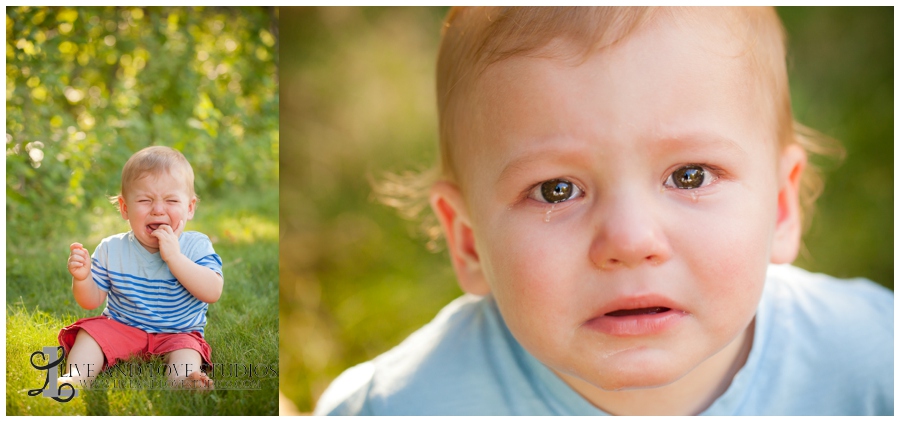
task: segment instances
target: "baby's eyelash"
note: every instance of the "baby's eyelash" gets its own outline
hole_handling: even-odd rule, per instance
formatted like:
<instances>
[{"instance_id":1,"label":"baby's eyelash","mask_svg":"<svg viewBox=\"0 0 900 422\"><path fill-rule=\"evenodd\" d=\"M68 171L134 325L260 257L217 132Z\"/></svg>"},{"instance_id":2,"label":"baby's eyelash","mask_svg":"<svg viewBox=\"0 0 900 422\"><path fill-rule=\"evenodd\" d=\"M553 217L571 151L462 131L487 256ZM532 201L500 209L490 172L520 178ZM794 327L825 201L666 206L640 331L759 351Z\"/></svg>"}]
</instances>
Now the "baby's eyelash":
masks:
<instances>
[{"instance_id":1,"label":"baby's eyelash","mask_svg":"<svg viewBox=\"0 0 900 422\"><path fill-rule=\"evenodd\" d=\"M689 163L680 165L667 174L666 179L662 182L664 186L672 189L691 190L700 189L717 182L722 176L723 172L718 167L707 164L697 163Z\"/></svg>"},{"instance_id":2,"label":"baby's eyelash","mask_svg":"<svg viewBox=\"0 0 900 422\"><path fill-rule=\"evenodd\" d=\"M544 204L557 204L584 196L584 190L578 184L566 179L550 179L539 183L529 188L526 193L528 198Z\"/></svg>"}]
</instances>

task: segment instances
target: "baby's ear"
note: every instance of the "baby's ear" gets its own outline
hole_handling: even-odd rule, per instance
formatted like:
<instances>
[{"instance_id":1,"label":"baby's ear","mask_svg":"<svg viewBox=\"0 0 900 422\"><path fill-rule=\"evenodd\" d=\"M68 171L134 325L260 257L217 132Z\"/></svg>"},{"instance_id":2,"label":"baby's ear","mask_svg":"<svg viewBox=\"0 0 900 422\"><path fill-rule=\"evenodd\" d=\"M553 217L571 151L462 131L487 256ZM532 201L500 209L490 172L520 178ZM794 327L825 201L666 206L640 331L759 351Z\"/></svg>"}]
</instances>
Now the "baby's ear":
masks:
<instances>
[{"instance_id":1,"label":"baby's ear","mask_svg":"<svg viewBox=\"0 0 900 422\"><path fill-rule=\"evenodd\" d=\"M197 197L196 196L191 198L189 202L188 209L188 213L187 220L191 220L194 216L196 209L196 205L198 201Z\"/></svg>"},{"instance_id":2,"label":"baby's ear","mask_svg":"<svg viewBox=\"0 0 900 422\"><path fill-rule=\"evenodd\" d=\"M807 162L806 154L802 147L795 143L786 147L781 155L778 178L779 185L776 227L773 238L770 261L775 264L792 263L798 254L801 238L801 214L799 197L800 179Z\"/></svg>"},{"instance_id":3,"label":"baby's ear","mask_svg":"<svg viewBox=\"0 0 900 422\"><path fill-rule=\"evenodd\" d=\"M128 220L127 209L126 203L124 198L122 195L118 195L117 199L118 201L118 208L123 219Z\"/></svg>"},{"instance_id":4,"label":"baby's ear","mask_svg":"<svg viewBox=\"0 0 900 422\"><path fill-rule=\"evenodd\" d=\"M459 188L454 184L444 181L439 181L432 188L430 194L430 204L440 222L444 234L446 238L451 260L460 286L464 292L479 295L486 295L491 292L485 277L476 248L474 235L466 206Z\"/></svg>"}]
</instances>

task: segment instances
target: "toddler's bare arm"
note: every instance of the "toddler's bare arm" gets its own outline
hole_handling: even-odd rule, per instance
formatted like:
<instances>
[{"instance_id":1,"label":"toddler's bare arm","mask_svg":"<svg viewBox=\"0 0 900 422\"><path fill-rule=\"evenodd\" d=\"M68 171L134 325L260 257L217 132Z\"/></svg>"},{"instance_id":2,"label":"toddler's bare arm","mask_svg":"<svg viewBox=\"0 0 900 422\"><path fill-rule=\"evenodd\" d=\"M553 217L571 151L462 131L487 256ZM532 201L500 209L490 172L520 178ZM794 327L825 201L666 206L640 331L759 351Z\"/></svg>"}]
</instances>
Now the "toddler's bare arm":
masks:
<instances>
[{"instance_id":1,"label":"toddler's bare arm","mask_svg":"<svg viewBox=\"0 0 900 422\"><path fill-rule=\"evenodd\" d=\"M70 245L70 255L68 259L67 267L72 277L72 290L76 301L82 308L90 310L98 307L105 301L107 293L101 290L93 281L91 275L91 260L88 251L79 243L74 243Z\"/></svg>"},{"instance_id":2,"label":"toddler's bare arm","mask_svg":"<svg viewBox=\"0 0 900 422\"><path fill-rule=\"evenodd\" d=\"M217 301L221 295L223 287L223 280L221 276L209 268L200 265L193 262L183 254L178 255L170 258L167 263L171 272L186 289L194 296L198 299L206 303L212 303Z\"/></svg>"}]
</instances>

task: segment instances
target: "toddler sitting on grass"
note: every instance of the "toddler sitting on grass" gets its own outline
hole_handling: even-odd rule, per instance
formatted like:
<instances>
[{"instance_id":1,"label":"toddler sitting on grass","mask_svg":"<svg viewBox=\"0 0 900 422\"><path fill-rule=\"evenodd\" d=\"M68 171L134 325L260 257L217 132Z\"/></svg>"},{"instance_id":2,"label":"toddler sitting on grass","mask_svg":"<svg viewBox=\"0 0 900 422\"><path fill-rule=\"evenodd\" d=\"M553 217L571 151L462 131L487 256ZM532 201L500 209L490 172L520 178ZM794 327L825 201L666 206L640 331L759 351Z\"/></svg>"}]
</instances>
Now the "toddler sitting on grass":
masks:
<instances>
[{"instance_id":1,"label":"toddler sitting on grass","mask_svg":"<svg viewBox=\"0 0 900 422\"><path fill-rule=\"evenodd\" d=\"M222 263L207 236L199 232L185 231L186 222L194 217L197 198L194 192L194 175L190 164L180 152L169 147L153 146L139 151L128 160L123 168L120 194L114 198L123 218L129 221L132 230L103 239L92 255L78 242L70 246L68 269L72 276L72 289L76 302L85 309L95 309L107 300L107 305L100 316L82 319L60 331L58 338L66 353L68 372L57 381L89 388L100 372L131 356L163 355L167 366L168 383L171 387L211 390L214 382L201 371L201 366L211 364L211 349L203 337L208 304L218 301L223 289Z\"/></svg>"}]
</instances>

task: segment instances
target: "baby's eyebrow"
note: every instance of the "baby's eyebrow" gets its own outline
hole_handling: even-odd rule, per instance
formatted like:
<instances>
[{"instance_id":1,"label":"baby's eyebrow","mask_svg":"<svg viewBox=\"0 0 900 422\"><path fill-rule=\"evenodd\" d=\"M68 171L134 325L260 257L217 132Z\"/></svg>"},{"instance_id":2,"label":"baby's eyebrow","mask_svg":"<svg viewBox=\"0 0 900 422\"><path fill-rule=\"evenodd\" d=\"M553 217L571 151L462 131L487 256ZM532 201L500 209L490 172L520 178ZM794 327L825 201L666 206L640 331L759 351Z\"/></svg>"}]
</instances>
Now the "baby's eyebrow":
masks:
<instances>
[{"instance_id":1,"label":"baby's eyebrow","mask_svg":"<svg viewBox=\"0 0 900 422\"><path fill-rule=\"evenodd\" d=\"M584 160L583 165L590 165L589 151L579 147L574 147L563 143L561 144L549 144L545 146L531 150L526 153L518 155L507 163L501 171L497 180L500 183L518 172L528 168L536 162L542 162L553 161L567 163L577 163Z\"/></svg>"},{"instance_id":2,"label":"baby's eyebrow","mask_svg":"<svg viewBox=\"0 0 900 422\"><path fill-rule=\"evenodd\" d=\"M659 141L656 149L662 152L685 149L686 150L707 150L711 148L719 150L723 152L733 152L746 156L746 152L738 142L728 137L711 132L699 132L695 133L680 134L661 137Z\"/></svg>"}]
</instances>

